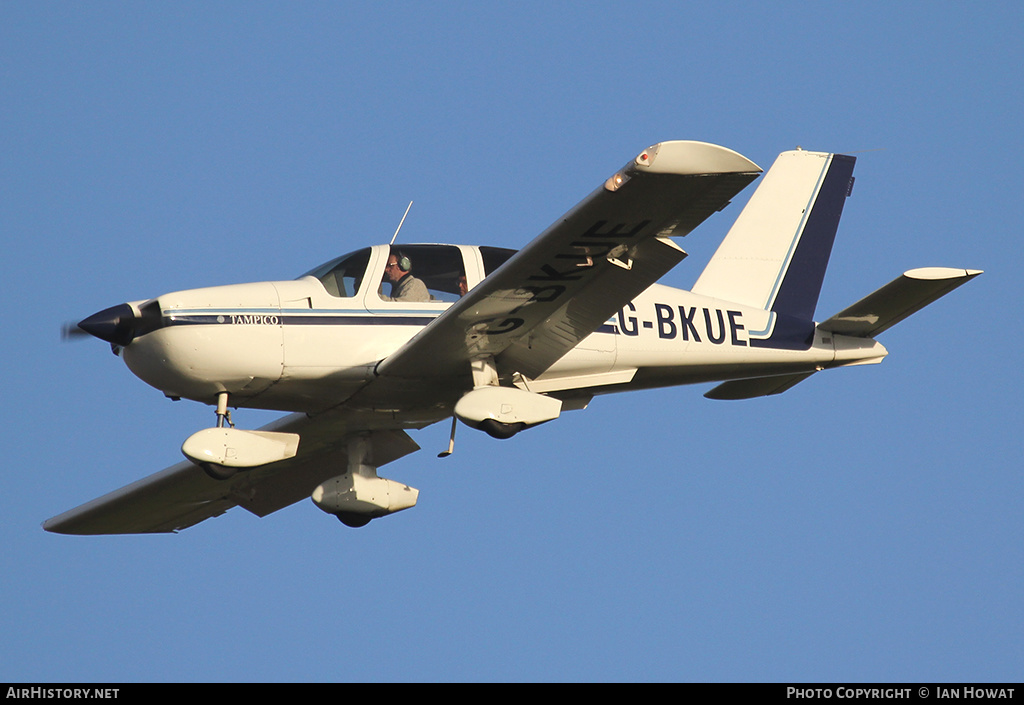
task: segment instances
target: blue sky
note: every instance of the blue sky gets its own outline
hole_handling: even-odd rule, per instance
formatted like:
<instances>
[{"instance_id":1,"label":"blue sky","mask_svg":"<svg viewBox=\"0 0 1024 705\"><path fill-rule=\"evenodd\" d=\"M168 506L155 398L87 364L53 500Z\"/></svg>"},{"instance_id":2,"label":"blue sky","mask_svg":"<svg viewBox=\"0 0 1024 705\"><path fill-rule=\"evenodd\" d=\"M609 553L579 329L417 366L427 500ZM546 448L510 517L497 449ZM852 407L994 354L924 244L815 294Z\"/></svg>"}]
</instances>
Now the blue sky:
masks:
<instances>
[{"instance_id":1,"label":"blue sky","mask_svg":"<svg viewBox=\"0 0 1024 705\"><path fill-rule=\"evenodd\" d=\"M7 3L0 4L0 221L2 284L7 310L0 598L0 681L680 680L685 681L1021 681L1024 658L1020 365L1020 253L1024 14L1019 3L515 3ZM986 274L881 336L891 355L882 365L831 371L774 398L729 403L704 400L705 385L608 397L504 443L463 428L454 457L436 460L447 441L446 423L414 434L424 451L388 467L386 474L421 489L417 508L350 531L305 501L262 520L238 509L177 535L93 538L46 535L40 521L178 461L181 439L212 422L212 410L191 402L172 403L137 379L99 341L60 345L59 326L111 305L202 285L291 278L338 254L389 239L409 200L416 202L401 234L407 240L522 246L648 144L670 138L723 143L767 168L779 152L796 147L858 154L856 189L847 204L817 312L821 320L914 266L984 268ZM753 188L680 243L691 255L663 281L689 288ZM242 410L235 422L256 427L269 415Z\"/></svg>"}]
</instances>

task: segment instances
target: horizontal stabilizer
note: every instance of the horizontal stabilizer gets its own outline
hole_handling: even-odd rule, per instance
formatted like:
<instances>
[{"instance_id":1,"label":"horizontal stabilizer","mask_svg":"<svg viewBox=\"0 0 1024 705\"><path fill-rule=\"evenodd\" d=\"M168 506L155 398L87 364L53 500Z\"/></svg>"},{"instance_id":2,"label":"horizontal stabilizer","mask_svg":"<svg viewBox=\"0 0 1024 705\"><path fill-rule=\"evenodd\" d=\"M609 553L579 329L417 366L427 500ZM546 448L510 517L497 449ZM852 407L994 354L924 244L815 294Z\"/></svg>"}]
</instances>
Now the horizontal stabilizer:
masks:
<instances>
[{"instance_id":1,"label":"horizontal stabilizer","mask_svg":"<svg viewBox=\"0 0 1024 705\"><path fill-rule=\"evenodd\" d=\"M982 270L971 270L933 267L910 270L888 284L820 324L818 329L855 337L873 337L905 319L912 314L980 274Z\"/></svg>"},{"instance_id":2,"label":"horizontal stabilizer","mask_svg":"<svg viewBox=\"0 0 1024 705\"><path fill-rule=\"evenodd\" d=\"M797 374L762 377L729 381L715 387L704 394L704 398L720 400L738 400L778 394L786 391L810 376L815 372Z\"/></svg>"}]
</instances>

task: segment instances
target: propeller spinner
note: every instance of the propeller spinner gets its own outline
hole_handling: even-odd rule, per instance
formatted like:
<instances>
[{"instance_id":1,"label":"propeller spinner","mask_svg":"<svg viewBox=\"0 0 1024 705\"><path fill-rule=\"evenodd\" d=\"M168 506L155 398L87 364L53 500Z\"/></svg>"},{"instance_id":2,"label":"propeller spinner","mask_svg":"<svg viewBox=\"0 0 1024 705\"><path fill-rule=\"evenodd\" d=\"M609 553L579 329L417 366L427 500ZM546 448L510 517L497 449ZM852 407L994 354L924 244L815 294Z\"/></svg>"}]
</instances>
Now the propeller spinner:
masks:
<instances>
[{"instance_id":1,"label":"propeller spinner","mask_svg":"<svg viewBox=\"0 0 1024 705\"><path fill-rule=\"evenodd\" d=\"M100 311L82 320L75 326L66 323L62 331L62 338L69 339L83 334L88 334L117 346L127 346L136 338L161 327L162 321L158 302L154 300L139 308L141 315L137 315L133 306L127 303L117 305Z\"/></svg>"}]
</instances>

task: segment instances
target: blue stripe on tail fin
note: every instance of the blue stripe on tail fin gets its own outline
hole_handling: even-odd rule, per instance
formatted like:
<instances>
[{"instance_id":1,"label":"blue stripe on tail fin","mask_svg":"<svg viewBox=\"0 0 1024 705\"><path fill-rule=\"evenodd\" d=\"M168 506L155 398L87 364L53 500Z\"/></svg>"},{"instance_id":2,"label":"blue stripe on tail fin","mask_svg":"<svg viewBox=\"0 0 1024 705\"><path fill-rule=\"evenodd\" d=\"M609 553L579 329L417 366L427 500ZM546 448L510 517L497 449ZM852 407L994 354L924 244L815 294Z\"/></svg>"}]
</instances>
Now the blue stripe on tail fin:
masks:
<instances>
[{"instance_id":1,"label":"blue stripe on tail fin","mask_svg":"<svg viewBox=\"0 0 1024 705\"><path fill-rule=\"evenodd\" d=\"M806 217L803 231L795 245L795 249L786 269L780 273L781 283L770 307L773 312L805 321L813 321L816 306L846 198L851 194L855 157L834 154L810 211Z\"/></svg>"}]
</instances>

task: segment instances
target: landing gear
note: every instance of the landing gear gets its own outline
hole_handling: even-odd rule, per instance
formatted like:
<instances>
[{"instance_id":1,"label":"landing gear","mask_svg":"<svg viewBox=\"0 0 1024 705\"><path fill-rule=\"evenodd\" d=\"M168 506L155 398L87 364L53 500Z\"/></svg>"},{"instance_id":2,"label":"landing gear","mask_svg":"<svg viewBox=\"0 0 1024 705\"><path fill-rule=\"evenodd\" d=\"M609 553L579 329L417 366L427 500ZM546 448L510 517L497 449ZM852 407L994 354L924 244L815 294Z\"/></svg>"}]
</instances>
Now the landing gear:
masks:
<instances>
[{"instance_id":1,"label":"landing gear","mask_svg":"<svg viewBox=\"0 0 1024 705\"><path fill-rule=\"evenodd\" d=\"M348 459L346 472L324 482L315 488L311 498L320 509L335 516L346 526L356 528L364 526L373 519L415 506L418 495L418 490L398 482L379 477L372 450L372 433L354 435L346 439Z\"/></svg>"},{"instance_id":2,"label":"landing gear","mask_svg":"<svg viewBox=\"0 0 1024 705\"><path fill-rule=\"evenodd\" d=\"M505 423L492 419L485 419L479 423L478 429L485 432L493 438L502 440L511 438L524 428L524 424L520 422L516 423Z\"/></svg>"},{"instance_id":3,"label":"landing gear","mask_svg":"<svg viewBox=\"0 0 1024 705\"><path fill-rule=\"evenodd\" d=\"M221 481L232 478L238 470L261 466L291 458L296 455L300 438L297 434L265 431L248 431L235 428L227 408L228 393L220 392L217 402L217 426L199 431L188 438L182 445L182 453L213 479Z\"/></svg>"},{"instance_id":4,"label":"landing gear","mask_svg":"<svg viewBox=\"0 0 1024 705\"><path fill-rule=\"evenodd\" d=\"M237 469L212 463L203 463L199 465L207 475L212 479L220 481L231 479L237 473Z\"/></svg>"},{"instance_id":5,"label":"landing gear","mask_svg":"<svg viewBox=\"0 0 1024 705\"><path fill-rule=\"evenodd\" d=\"M498 439L508 439L525 429L555 419L560 415L562 403L558 399L514 387L506 387L489 385L475 388L461 397L454 407L454 416L471 427L485 432L492 437Z\"/></svg>"},{"instance_id":6,"label":"landing gear","mask_svg":"<svg viewBox=\"0 0 1024 705\"><path fill-rule=\"evenodd\" d=\"M360 528L367 525L371 521L372 517L366 515L346 512L339 512L336 515L340 522L351 528Z\"/></svg>"},{"instance_id":7,"label":"landing gear","mask_svg":"<svg viewBox=\"0 0 1024 705\"><path fill-rule=\"evenodd\" d=\"M237 468L217 464L215 463L206 462L198 464L211 479L222 481L232 478L237 472ZM226 424L230 428L235 428L230 417L230 412L227 407L228 401L228 392L220 392L217 396L216 415L217 419L216 428L224 428Z\"/></svg>"},{"instance_id":8,"label":"landing gear","mask_svg":"<svg viewBox=\"0 0 1024 705\"><path fill-rule=\"evenodd\" d=\"M216 409L217 423L217 428L222 428L226 425L233 429L235 427L231 420L230 413L227 407L228 401L228 392L219 392L217 398L217 405Z\"/></svg>"}]
</instances>

